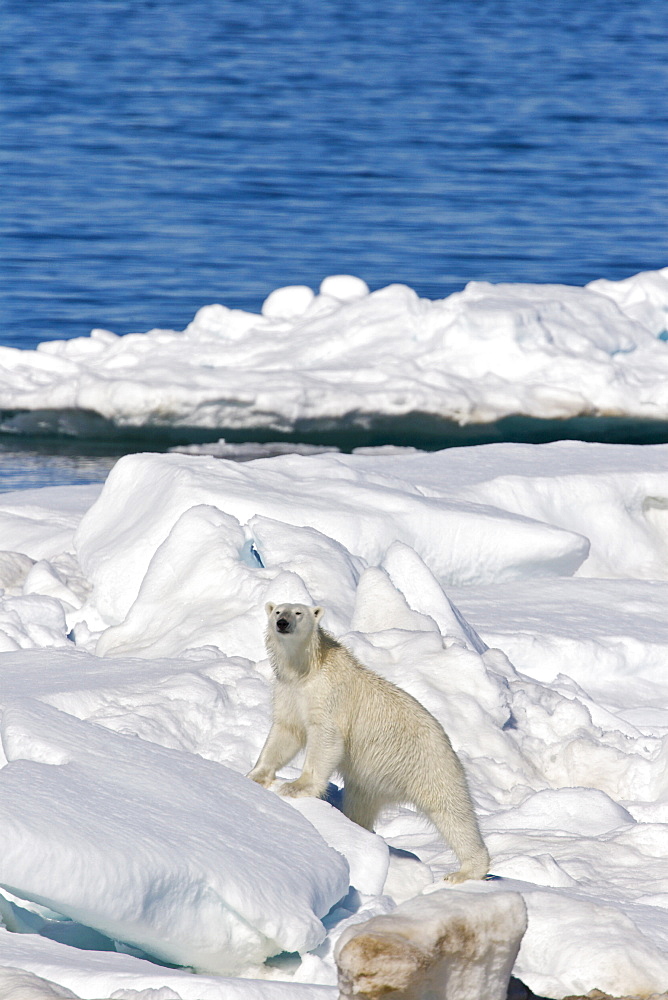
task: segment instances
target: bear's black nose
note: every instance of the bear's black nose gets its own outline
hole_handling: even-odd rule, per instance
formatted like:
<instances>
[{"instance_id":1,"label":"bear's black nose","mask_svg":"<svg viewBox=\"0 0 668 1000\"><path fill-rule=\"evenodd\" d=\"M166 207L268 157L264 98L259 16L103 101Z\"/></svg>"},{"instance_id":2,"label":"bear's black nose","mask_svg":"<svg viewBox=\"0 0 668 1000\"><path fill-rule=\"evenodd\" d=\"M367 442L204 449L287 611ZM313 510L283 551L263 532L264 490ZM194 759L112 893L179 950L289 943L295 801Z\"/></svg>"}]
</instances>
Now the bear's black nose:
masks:
<instances>
[{"instance_id":1,"label":"bear's black nose","mask_svg":"<svg viewBox=\"0 0 668 1000\"><path fill-rule=\"evenodd\" d=\"M276 624L278 632L285 632L289 630L289 626L290 624L288 620L284 618L279 618Z\"/></svg>"}]
</instances>

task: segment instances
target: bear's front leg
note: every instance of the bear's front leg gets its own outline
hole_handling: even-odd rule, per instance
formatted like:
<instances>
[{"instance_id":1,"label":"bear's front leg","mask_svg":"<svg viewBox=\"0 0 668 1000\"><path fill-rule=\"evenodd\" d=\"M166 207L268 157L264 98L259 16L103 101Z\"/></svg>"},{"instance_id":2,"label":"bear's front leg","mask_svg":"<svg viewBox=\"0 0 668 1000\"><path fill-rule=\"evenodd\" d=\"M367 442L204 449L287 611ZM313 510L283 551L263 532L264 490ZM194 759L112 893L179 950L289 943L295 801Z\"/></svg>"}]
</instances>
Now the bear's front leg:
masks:
<instances>
[{"instance_id":1,"label":"bear's front leg","mask_svg":"<svg viewBox=\"0 0 668 1000\"><path fill-rule=\"evenodd\" d=\"M273 783L277 771L288 763L302 747L303 743L294 731L279 722L274 721L259 757L255 765L247 776L257 783L267 788Z\"/></svg>"},{"instance_id":2,"label":"bear's front leg","mask_svg":"<svg viewBox=\"0 0 668 1000\"><path fill-rule=\"evenodd\" d=\"M322 797L326 792L329 779L339 766L342 758L344 749L343 738L338 728L331 725L312 725L307 730L306 753L302 773L296 780L284 783L279 790L279 794L288 797Z\"/></svg>"}]
</instances>

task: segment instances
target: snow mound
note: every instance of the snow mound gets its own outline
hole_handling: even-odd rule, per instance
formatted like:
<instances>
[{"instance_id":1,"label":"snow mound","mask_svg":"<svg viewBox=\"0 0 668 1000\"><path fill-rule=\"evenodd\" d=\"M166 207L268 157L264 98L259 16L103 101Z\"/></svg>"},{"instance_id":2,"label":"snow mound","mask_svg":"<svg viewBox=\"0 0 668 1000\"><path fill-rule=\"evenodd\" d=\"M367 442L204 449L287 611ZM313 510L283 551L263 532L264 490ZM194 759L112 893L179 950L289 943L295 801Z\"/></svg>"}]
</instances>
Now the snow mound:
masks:
<instances>
[{"instance_id":1,"label":"snow mound","mask_svg":"<svg viewBox=\"0 0 668 1000\"><path fill-rule=\"evenodd\" d=\"M587 556L588 542L582 535L490 506L427 497L413 488L404 488L390 477L371 482L351 463L327 456L292 456L281 461L263 460L242 465L176 454L125 456L112 470L99 498L82 519L74 540L79 562L94 591L90 599L106 625L121 625L136 600L135 616L113 640L119 650L130 651L130 634L147 638L132 639L132 651L147 647L161 632L161 626L150 626L149 587L159 602L166 586L190 588L189 618L196 621L198 600L219 594L222 615L239 615L242 605L253 609L249 622L262 643L260 580L267 586L282 573L294 573L297 561L315 601L324 600L344 622L351 589L363 564L378 565L396 540L415 550L437 578L451 582L494 581L541 574L573 574ZM262 646L246 645L251 634L246 627L243 647L233 649L243 655L262 656ZM161 655L162 646L151 647L151 655ZM234 602L227 612L223 598ZM99 652L112 650L103 643ZM183 636L184 644L196 640ZM201 505L210 509L194 512Z\"/></svg>"},{"instance_id":2,"label":"snow mound","mask_svg":"<svg viewBox=\"0 0 668 1000\"><path fill-rule=\"evenodd\" d=\"M6 967L0 969L0 1000L59 1000L77 1000L75 994L63 987L23 970Z\"/></svg>"},{"instance_id":3,"label":"snow mound","mask_svg":"<svg viewBox=\"0 0 668 1000\"><path fill-rule=\"evenodd\" d=\"M221 974L238 972L280 951L308 951L325 938L321 917L348 891L348 864L325 844L312 826L279 798L226 767L134 738L117 735L36 702L22 701L6 707L2 720L2 745L9 763L0 770L0 825L4 847L0 867L0 882L12 891L165 961Z\"/></svg>"}]
</instances>

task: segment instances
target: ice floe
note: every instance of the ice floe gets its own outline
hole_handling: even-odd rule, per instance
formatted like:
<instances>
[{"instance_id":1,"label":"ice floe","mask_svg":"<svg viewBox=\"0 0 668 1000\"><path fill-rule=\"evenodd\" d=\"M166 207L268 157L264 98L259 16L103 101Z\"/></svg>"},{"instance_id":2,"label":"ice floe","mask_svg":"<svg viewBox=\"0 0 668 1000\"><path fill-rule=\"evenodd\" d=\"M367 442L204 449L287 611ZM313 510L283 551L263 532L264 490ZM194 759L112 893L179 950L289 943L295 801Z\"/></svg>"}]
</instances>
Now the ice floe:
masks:
<instances>
[{"instance_id":1,"label":"ice floe","mask_svg":"<svg viewBox=\"0 0 668 1000\"><path fill-rule=\"evenodd\" d=\"M558 420L596 415L666 421L668 417L668 343L665 339L668 304L668 267L615 282L602 279L585 286L472 283L442 300L421 299L409 286L396 284L370 292L362 280L343 275L326 277L317 293L303 285L274 289L258 315L215 304L202 307L183 332L160 329L122 336L96 329L87 337L41 343L34 352L0 346L0 407L3 429L18 433L50 430L69 435L104 435L120 430L188 428L212 435L214 430L295 433L366 431L374 427L405 427L409 421L438 437L448 420L460 425L488 424L508 416Z\"/></svg>"},{"instance_id":2,"label":"ice floe","mask_svg":"<svg viewBox=\"0 0 668 1000\"><path fill-rule=\"evenodd\" d=\"M134 455L120 460L103 487L56 488L0 497L0 569L5 587L0 606L0 823L4 844L0 870L0 990L33 984L36 996L116 997L160 990L172 1000L313 1000L337 996L334 948L354 924L392 913L397 904L439 890L456 860L427 821L405 806L386 811L373 835L356 827L338 811L340 790L332 783L327 801L288 801L246 779L270 725L270 671L263 644L265 600L303 601L325 605L325 623L362 661L413 694L444 724L464 764L492 860L493 879L465 890L476 893L519 892L529 919L513 973L540 996L558 998L599 989L616 996L665 991L668 980L668 592L668 448L563 443L547 445L492 445L434 453L292 455L240 463L188 455ZM298 760L281 772L286 779L298 774Z\"/></svg>"}]
</instances>

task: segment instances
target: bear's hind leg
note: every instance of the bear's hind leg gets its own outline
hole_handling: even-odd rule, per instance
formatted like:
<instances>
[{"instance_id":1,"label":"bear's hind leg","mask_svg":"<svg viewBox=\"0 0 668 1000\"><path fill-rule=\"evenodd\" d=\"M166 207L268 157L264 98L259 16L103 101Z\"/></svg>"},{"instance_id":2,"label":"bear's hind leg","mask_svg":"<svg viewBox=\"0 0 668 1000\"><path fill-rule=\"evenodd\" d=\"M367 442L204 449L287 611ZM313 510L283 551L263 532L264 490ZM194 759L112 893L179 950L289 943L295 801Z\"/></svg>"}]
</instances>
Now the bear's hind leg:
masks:
<instances>
[{"instance_id":1,"label":"bear's hind leg","mask_svg":"<svg viewBox=\"0 0 668 1000\"><path fill-rule=\"evenodd\" d=\"M342 811L348 818L363 828L373 832L375 820L383 804L381 799L373 796L352 781L346 779L344 784L343 803Z\"/></svg>"},{"instance_id":2,"label":"bear's hind leg","mask_svg":"<svg viewBox=\"0 0 668 1000\"><path fill-rule=\"evenodd\" d=\"M456 854L461 866L459 870L451 873L445 877L446 881L455 884L471 879L483 879L488 872L490 864L489 854L480 833L472 805L462 802L456 807L428 811L427 815L437 827L448 844Z\"/></svg>"}]
</instances>

